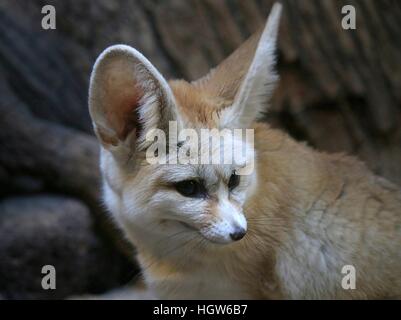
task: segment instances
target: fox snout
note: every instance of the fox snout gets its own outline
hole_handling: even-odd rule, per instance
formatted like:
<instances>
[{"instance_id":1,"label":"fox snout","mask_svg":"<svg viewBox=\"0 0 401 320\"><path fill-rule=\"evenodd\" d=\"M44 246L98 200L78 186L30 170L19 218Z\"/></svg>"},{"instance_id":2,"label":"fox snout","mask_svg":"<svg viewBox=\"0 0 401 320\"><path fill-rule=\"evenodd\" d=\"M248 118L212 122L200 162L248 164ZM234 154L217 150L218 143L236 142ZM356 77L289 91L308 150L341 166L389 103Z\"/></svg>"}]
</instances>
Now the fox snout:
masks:
<instances>
[{"instance_id":1,"label":"fox snout","mask_svg":"<svg viewBox=\"0 0 401 320\"><path fill-rule=\"evenodd\" d=\"M212 242L222 244L227 244L232 242L241 240L246 235L247 229L247 221L241 208L233 204L228 200L223 200L218 203L210 213L213 217L212 221L206 224L206 226L200 229L200 233L207 239Z\"/></svg>"},{"instance_id":2,"label":"fox snout","mask_svg":"<svg viewBox=\"0 0 401 320\"><path fill-rule=\"evenodd\" d=\"M247 230L241 227L237 227L233 233L230 233L230 236L233 241L237 241L242 239L245 235Z\"/></svg>"}]
</instances>

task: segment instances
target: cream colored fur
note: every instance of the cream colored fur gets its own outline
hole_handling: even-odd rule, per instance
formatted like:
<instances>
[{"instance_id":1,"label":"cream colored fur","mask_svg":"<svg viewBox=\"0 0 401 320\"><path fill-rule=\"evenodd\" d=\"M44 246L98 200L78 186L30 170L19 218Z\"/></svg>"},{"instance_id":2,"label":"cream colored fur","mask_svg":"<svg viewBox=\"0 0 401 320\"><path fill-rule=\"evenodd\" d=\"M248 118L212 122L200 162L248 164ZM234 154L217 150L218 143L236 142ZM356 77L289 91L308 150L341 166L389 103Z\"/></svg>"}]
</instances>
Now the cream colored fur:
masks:
<instances>
[{"instance_id":1,"label":"cream colored fur","mask_svg":"<svg viewBox=\"0 0 401 320\"><path fill-rule=\"evenodd\" d=\"M172 299L210 298L259 299L401 298L401 193L399 187L373 174L357 159L339 154L324 154L295 141L286 134L255 121L271 93L276 77L274 73L274 53L281 8L277 3L273 8L264 32L256 34L207 76L193 83L181 80L167 82L145 57L133 48L119 45L107 49L96 62L91 80L89 106L95 130L101 144L101 167L103 175L104 201L118 224L136 247L146 283L157 297ZM252 175L240 177L240 184L232 191L227 190L227 182L232 172L242 165L150 165L144 157L148 145L144 139L145 133L152 128L167 128L169 120L177 120L179 128L214 128L239 127L255 129L256 166ZM191 199L183 197L170 185L174 182L200 177L204 180L210 196L206 199ZM346 290L341 287L343 265L353 265L356 270L356 290ZM231 241L228 235L238 223L247 229L247 235L240 241Z\"/></svg>"}]
</instances>

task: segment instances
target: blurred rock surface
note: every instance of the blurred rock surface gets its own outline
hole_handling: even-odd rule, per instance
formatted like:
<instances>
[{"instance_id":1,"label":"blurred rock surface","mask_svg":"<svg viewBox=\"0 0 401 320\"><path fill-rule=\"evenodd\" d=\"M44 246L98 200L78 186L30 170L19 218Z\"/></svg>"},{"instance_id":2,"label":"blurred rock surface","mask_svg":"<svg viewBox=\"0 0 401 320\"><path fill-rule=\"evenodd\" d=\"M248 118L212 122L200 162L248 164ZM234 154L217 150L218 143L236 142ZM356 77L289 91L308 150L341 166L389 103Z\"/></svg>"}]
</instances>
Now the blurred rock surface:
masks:
<instances>
[{"instance_id":1,"label":"blurred rock surface","mask_svg":"<svg viewBox=\"0 0 401 320\"><path fill-rule=\"evenodd\" d=\"M111 288L117 283L123 284L130 279L124 278L128 272L122 268L121 257L117 252L107 245L96 235L91 216L85 205L74 199L59 196L44 195L37 196L9 198L0 202L0 296L9 299L61 299L73 294L90 292L99 293ZM43 290L41 286L42 277L41 270L44 265L53 265L56 270L56 290Z\"/></svg>"}]
</instances>

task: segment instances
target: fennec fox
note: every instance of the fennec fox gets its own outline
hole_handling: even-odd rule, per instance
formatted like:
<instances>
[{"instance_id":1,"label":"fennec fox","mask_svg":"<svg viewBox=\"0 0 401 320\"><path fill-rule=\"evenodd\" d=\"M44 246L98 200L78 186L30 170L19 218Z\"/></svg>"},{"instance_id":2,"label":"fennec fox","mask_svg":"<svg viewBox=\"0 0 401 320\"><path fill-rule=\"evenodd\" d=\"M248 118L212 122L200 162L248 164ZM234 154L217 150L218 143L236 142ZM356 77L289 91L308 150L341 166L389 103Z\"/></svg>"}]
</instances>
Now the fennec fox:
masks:
<instances>
[{"instance_id":1,"label":"fennec fox","mask_svg":"<svg viewBox=\"0 0 401 320\"><path fill-rule=\"evenodd\" d=\"M95 132L101 144L101 165L105 203L128 238L135 245L145 281L156 297L171 299L328 299L401 298L401 191L395 185L373 174L358 160L344 155L320 153L264 123L255 122L271 95L278 78L274 71L276 42L282 5L275 4L263 32L254 35L208 75L194 83L178 80L168 82L142 54L127 45L117 45L106 49L95 63L90 83L89 106ZM176 123L178 131L188 127L198 132L202 129L254 129L254 143L242 137L245 148L253 150L255 155L254 169L248 174L240 174L245 162L203 164L150 162L148 150L153 145L146 135L157 127L168 135L171 123ZM191 142L169 140L168 156ZM156 157L159 149L151 153Z\"/></svg>"}]
</instances>

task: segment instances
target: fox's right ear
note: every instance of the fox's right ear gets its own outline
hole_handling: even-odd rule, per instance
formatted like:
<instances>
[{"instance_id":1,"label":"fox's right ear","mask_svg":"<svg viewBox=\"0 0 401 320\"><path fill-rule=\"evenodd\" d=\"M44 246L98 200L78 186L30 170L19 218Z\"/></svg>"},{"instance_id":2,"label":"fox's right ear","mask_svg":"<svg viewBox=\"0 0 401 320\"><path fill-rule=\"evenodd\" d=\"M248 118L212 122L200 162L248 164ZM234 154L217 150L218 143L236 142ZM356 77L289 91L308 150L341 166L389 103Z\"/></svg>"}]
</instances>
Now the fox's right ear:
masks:
<instances>
[{"instance_id":1,"label":"fox's right ear","mask_svg":"<svg viewBox=\"0 0 401 320\"><path fill-rule=\"evenodd\" d=\"M276 52L278 32L279 28L282 9L282 4L275 3L272 8L266 23L264 29L254 34L227 58L214 69L213 68L209 74L193 83L198 88L213 97L223 98L226 103L227 107L218 110L219 120L219 126L222 128L249 128L254 121L259 117L266 108L277 82L279 78L275 70L276 64Z\"/></svg>"},{"instance_id":2,"label":"fox's right ear","mask_svg":"<svg viewBox=\"0 0 401 320\"><path fill-rule=\"evenodd\" d=\"M167 82L151 63L139 52L133 48L125 45L115 45L105 50L98 58L94 66L90 80L89 97L89 109L95 132L103 147L118 155L131 153L133 149L144 147L146 131L157 128L167 131L168 121L177 120L173 95Z\"/></svg>"}]
</instances>

